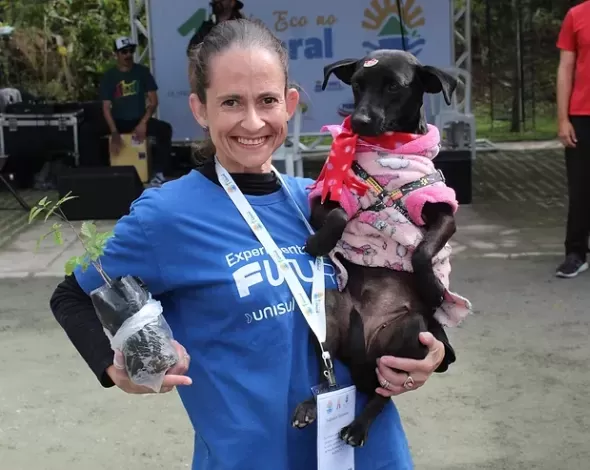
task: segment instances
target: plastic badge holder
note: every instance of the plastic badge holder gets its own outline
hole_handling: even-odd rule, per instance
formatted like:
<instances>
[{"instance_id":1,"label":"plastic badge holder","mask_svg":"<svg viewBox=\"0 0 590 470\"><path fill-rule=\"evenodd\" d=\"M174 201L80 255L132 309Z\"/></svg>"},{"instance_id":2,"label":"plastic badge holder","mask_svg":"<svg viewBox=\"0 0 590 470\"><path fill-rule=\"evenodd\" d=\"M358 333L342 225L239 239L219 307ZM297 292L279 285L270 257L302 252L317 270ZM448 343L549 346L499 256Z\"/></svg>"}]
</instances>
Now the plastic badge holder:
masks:
<instances>
[{"instance_id":1,"label":"plastic badge holder","mask_svg":"<svg viewBox=\"0 0 590 470\"><path fill-rule=\"evenodd\" d=\"M173 337L171 329L162 314L163 310L160 302L153 299L140 279L130 276L115 279L110 287L106 284L91 292L91 298L97 314L110 341L112 349L121 351L124 357L126 370L133 383L148 387L156 392L160 390L165 374L180 359L172 342Z\"/></svg>"}]
</instances>

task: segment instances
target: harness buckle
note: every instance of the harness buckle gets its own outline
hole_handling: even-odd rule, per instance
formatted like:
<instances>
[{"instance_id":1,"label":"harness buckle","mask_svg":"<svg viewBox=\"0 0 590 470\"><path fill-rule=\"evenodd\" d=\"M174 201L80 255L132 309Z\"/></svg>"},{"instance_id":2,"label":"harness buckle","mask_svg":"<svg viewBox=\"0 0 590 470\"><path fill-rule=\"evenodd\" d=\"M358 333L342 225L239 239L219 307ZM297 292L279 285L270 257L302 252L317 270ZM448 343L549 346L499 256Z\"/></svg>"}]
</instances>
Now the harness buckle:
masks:
<instances>
[{"instance_id":1,"label":"harness buckle","mask_svg":"<svg viewBox=\"0 0 590 470\"><path fill-rule=\"evenodd\" d=\"M374 211L380 211L386 209L386 206L383 200L379 199L378 201L373 204L373 206L372 206Z\"/></svg>"}]
</instances>

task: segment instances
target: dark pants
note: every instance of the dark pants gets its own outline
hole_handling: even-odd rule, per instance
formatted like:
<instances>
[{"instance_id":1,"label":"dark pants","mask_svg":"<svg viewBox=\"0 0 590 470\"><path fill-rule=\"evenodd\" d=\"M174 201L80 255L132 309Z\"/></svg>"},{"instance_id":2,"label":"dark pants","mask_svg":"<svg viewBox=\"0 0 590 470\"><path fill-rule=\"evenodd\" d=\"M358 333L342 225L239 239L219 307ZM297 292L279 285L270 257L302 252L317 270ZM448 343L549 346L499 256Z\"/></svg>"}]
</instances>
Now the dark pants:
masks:
<instances>
[{"instance_id":1,"label":"dark pants","mask_svg":"<svg viewBox=\"0 0 590 470\"><path fill-rule=\"evenodd\" d=\"M88 167L109 165L108 157L101 156L100 150L101 144L100 139L105 136L109 135L110 131L105 119L101 116L100 119L85 122L81 125L79 135L80 159L80 166ZM172 128L168 123L154 118L150 118L147 123L147 136L155 139L155 144L152 149L150 165L152 177L155 173L162 173L166 174L170 168ZM139 120L130 121L124 120L114 120L119 134L131 133L137 125Z\"/></svg>"},{"instance_id":2,"label":"dark pants","mask_svg":"<svg viewBox=\"0 0 590 470\"><path fill-rule=\"evenodd\" d=\"M574 128L577 140L576 148L566 148L565 153L569 203L565 246L566 254L577 253L585 260L588 249L588 241L590 233L590 116L569 116Z\"/></svg>"}]
</instances>

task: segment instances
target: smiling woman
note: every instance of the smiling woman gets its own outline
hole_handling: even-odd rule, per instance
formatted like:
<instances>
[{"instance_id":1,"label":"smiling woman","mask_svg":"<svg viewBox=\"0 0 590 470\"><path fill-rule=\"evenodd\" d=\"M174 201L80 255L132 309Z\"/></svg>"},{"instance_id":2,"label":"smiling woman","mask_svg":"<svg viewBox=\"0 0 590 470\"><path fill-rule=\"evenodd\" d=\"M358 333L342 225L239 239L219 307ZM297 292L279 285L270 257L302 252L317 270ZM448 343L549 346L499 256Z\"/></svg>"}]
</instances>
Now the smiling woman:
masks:
<instances>
[{"instance_id":1,"label":"smiling woman","mask_svg":"<svg viewBox=\"0 0 590 470\"><path fill-rule=\"evenodd\" d=\"M285 140L287 133L287 123L295 111L299 98L297 90L288 88L288 76L286 52L278 39L267 30L259 27L256 23L244 22L244 36L237 36L239 32L232 23L221 23L205 41L191 51L190 56L191 71L190 78L191 90L190 107L198 123L209 131L211 142L207 144L209 158L215 153L223 166L230 172L263 173L270 171L270 162L272 154Z\"/></svg>"},{"instance_id":2,"label":"smiling woman","mask_svg":"<svg viewBox=\"0 0 590 470\"><path fill-rule=\"evenodd\" d=\"M308 188L313 180L279 175L272 170L271 156L286 138L287 124L298 103L298 92L288 86L287 52L279 40L263 24L241 19L220 22L190 54L191 108L198 123L208 129L211 140L205 164L181 178L145 192L117 224L101 258L102 268L112 276L139 276L156 299L161 302L181 360L167 373L161 393L176 387L195 431L193 469L206 470L251 469L293 470L318 468L317 432L294 429L294 411L317 384L320 371L313 338L303 313L312 308L310 299L322 298L321 281L327 289L336 289L334 266L312 257L303 248L309 233ZM88 294L103 283L94 268L66 277L51 298L51 311L105 388L115 386L128 393L148 393L152 391L131 382L125 370L116 367L112 351ZM414 468L398 411L390 399L387 406L371 426L371 440L351 454L356 470L409 470ZM427 359L402 366L416 378L417 388L437 369L444 355L444 345L432 337L426 343L430 352ZM385 398L405 392L384 356L378 366L381 376L402 391L376 389ZM352 385L350 371L335 357L334 372L340 386ZM359 414L367 402L367 394L351 392ZM174 462L154 462L154 466L175 466ZM321 449L335 444L321 442ZM316 302L312 306L322 316Z\"/></svg>"}]
</instances>

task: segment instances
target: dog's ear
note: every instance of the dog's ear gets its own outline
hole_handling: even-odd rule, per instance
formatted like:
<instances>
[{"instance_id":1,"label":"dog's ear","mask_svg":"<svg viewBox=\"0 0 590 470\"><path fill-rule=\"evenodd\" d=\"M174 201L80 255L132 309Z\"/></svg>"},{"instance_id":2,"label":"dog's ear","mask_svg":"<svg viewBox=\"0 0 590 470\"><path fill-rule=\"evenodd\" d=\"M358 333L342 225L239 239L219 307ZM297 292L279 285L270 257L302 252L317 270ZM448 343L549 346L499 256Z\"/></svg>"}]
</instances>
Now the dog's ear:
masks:
<instances>
[{"instance_id":1,"label":"dog's ear","mask_svg":"<svg viewBox=\"0 0 590 470\"><path fill-rule=\"evenodd\" d=\"M419 66L419 76L424 88L425 92L434 94L442 92L447 105L451 105L451 98L457 86L457 79L448 73L438 68L431 66Z\"/></svg>"},{"instance_id":2,"label":"dog's ear","mask_svg":"<svg viewBox=\"0 0 590 470\"><path fill-rule=\"evenodd\" d=\"M352 76L356 70L358 63L358 59L343 59L328 65L324 66L324 78L322 86L322 90L325 90L329 78L332 73L334 73L338 79L345 83L345 84L350 85Z\"/></svg>"}]
</instances>

